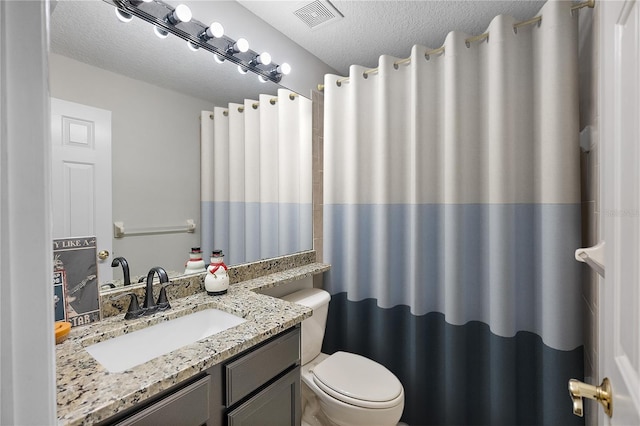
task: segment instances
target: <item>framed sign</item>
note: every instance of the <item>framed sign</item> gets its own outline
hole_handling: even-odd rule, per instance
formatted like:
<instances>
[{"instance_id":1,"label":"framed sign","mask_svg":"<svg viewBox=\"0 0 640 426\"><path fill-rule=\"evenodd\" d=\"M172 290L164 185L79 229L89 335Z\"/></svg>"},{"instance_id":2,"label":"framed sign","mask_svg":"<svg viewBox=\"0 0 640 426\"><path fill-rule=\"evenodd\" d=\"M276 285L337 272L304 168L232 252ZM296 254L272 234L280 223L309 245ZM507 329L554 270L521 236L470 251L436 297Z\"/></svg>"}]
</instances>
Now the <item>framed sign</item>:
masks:
<instances>
[{"instance_id":1,"label":"framed sign","mask_svg":"<svg viewBox=\"0 0 640 426\"><path fill-rule=\"evenodd\" d=\"M54 239L53 243L54 261L54 282L55 320L61 320L66 319L73 327L88 324L100 320L100 302L97 272L96 249L96 237L74 237L58 239Z\"/></svg>"}]
</instances>

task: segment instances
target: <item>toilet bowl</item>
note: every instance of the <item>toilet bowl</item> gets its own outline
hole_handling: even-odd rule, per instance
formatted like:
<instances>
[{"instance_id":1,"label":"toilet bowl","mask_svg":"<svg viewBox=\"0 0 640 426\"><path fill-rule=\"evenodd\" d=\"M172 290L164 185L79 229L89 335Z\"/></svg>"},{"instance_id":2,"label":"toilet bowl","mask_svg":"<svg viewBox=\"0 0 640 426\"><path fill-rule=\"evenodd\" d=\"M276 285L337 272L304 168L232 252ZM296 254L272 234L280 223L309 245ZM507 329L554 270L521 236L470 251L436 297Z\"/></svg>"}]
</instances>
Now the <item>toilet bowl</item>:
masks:
<instances>
[{"instance_id":1,"label":"toilet bowl","mask_svg":"<svg viewBox=\"0 0 640 426\"><path fill-rule=\"evenodd\" d=\"M331 424L341 426L389 426L396 425L401 417L404 406L404 393L402 385L395 375L383 366L365 357L356 354L340 351L330 355L320 352L325 329L330 295L326 291L318 289L305 289L282 297L285 300L313 308L313 316L302 322L302 378L303 422L313 426Z\"/></svg>"}]
</instances>

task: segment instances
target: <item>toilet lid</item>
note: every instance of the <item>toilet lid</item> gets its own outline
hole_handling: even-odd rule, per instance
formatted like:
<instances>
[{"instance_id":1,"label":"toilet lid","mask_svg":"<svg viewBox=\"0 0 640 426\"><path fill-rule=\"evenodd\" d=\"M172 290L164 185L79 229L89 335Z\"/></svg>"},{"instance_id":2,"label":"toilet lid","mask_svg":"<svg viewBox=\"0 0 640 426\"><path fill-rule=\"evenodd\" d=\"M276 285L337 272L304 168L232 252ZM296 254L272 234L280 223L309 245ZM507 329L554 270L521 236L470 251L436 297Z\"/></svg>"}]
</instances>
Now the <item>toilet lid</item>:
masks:
<instances>
[{"instance_id":1,"label":"toilet lid","mask_svg":"<svg viewBox=\"0 0 640 426\"><path fill-rule=\"evenodd\" d=\"M337 399L347 403L369 408L384 408L398 404L398 398L403 395L403 388L396 376L383 366L367 358L355 354L344 352L336 352L313 368L314 381L321 389Z\"/></svg>"}]
</instances>

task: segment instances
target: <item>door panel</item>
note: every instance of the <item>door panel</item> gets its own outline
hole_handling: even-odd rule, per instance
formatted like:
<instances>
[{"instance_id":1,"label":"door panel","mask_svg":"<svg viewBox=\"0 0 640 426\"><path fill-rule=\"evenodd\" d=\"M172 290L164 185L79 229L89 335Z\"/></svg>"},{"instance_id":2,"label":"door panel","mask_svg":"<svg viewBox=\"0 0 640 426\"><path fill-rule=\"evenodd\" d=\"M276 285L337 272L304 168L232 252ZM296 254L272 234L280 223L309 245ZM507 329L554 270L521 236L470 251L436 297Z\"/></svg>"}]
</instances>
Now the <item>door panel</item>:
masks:
<instances>
[{"instance_id":1,"label":"door panel","mask_svg":"<svg viewBox=\"0 0 640 426\"><path fill-rule=\"evenodd\" d=\"M606 242L606 278L600 281L600 362L599 369L601 377L610 377L613 390L613 415L610 420L600 412L599 424L625 425L640 424L640 295L640 68L639 44L640 40L640 6L634 1L608 1L599 3L601 18L601 39L600 50L602 75L600 81L601 143L603 164L602 187L602 233Z\"/></svg>"},{"instance_id":2,"label":"door panel","mask_svg":"<svg viewBox=\"0 0 640 426\"><path fill-rule=\"evenodd\" d=\"M111 112L79 104L52 98L51 102L52 126L52 171L53 237L58 238L96 235L97 251L105 250L111 253L112 249L111 228L112 224L111 187ZM105 259L98 259L98 273L99 283L112 280L111 256Z\"/></svg>"}]
</instances>

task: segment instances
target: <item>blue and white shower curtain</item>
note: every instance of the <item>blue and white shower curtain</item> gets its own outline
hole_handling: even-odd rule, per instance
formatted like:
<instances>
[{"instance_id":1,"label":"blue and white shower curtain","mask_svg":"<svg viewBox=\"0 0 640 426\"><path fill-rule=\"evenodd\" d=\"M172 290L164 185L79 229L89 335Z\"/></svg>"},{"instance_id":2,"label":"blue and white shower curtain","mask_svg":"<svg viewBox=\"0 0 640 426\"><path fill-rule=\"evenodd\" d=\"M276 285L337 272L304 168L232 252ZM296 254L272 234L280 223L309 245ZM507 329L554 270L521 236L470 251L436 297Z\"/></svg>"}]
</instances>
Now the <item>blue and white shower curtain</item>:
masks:
<instances>
[{"instance_id":1,"label":"blue and white shower curtain","mask_svg":"<svg viewBox=\"0 0 640 426\"><path fill-rule=\"evenodd\" d=\"M583 420L573 415L567 388L569 378L583 378L580 268L573 255L581 243L578 119L577 17L572 16L569 2L547 2L540 11L541 23L514 29L515 19L499 15L490 23L488 39L468 41L469 35L450 32L441 52L414 45L409 62L382 55L376 73L352 65L348 79L328 74L325 79L324 138L324 261L333 265L324 282L332 297L323 352L345 350L362 354L384 364L398 376L407 392L403 421L413 425L436 424L580 424Z\"/></svg>"},{"instance_id":2,"label":"blue and white shower curtain","mask_svg":"<svg viewBox=\"0 0 640 426\"><path fill-rule=\"evenodd\" d=\"M285 89L279 89L277 96L262 94L258 100L245 100L244 104L233 103L224 108L218 107L211 111L201 111L201 249L206 256L213 249L223 249L226 264L236 264L271 258L312 248L312 156L311 101Z\"/></svg>"}]
</instances>

